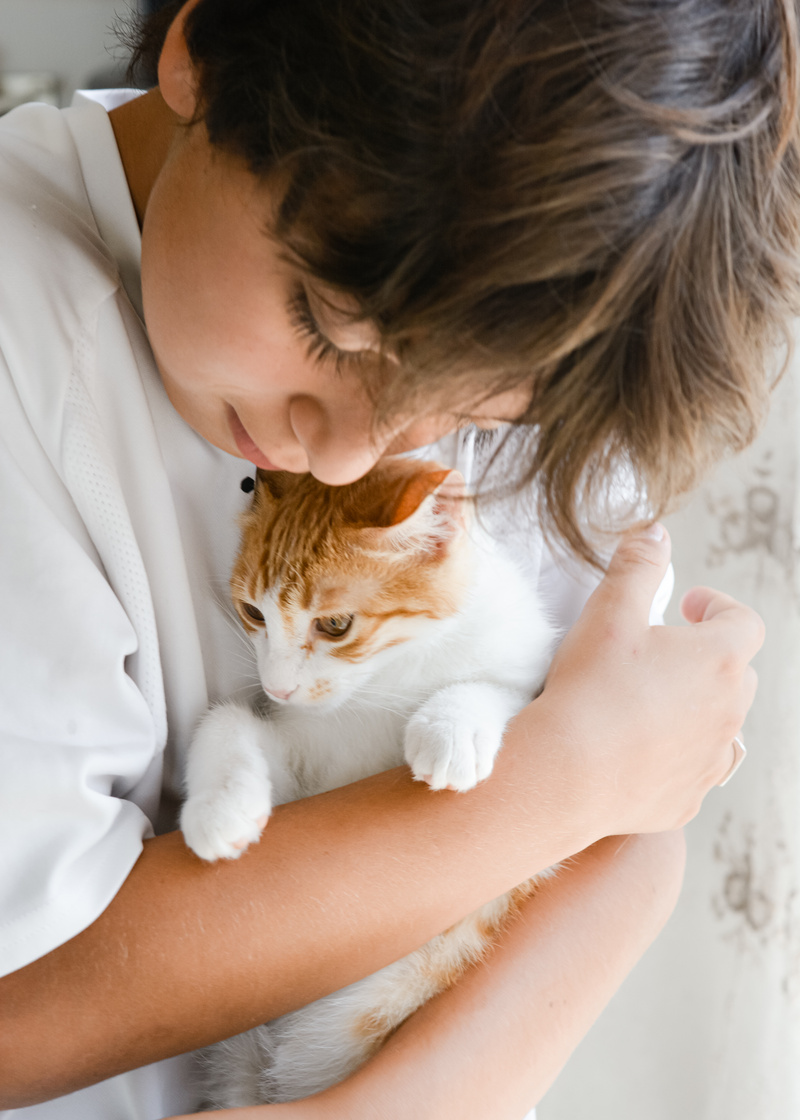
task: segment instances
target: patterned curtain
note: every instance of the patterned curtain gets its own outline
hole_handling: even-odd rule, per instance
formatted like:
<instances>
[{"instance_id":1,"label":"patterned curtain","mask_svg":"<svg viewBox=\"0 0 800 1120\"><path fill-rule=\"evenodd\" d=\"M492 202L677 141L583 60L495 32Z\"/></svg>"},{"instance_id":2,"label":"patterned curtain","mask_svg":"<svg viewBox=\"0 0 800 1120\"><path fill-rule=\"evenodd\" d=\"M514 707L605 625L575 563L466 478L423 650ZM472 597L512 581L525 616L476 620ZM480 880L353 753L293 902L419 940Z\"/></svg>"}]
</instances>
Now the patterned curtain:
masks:
<instances>
[{"instance_id":1,"label":"patterned curtain","mask_svg":"<svg viewBox=\"0 0 800 1120\"><path fill-rule=\"evenodd\" d=\"M680 594L695 584L711 584L756 607L767 624L767 642L755 663L761 686L742 735L750 753L730 785L709 794L700 817L688 827L689 865L681 903L668 926L583 1043L538 1111L540 1120L798 1120L800 1109L800 493L797 482L800 442L800 351L776 391L767 430L747 453L725 464L670 522L678 587L666 620L677 623Z\"/></svg>"}]
</instances>

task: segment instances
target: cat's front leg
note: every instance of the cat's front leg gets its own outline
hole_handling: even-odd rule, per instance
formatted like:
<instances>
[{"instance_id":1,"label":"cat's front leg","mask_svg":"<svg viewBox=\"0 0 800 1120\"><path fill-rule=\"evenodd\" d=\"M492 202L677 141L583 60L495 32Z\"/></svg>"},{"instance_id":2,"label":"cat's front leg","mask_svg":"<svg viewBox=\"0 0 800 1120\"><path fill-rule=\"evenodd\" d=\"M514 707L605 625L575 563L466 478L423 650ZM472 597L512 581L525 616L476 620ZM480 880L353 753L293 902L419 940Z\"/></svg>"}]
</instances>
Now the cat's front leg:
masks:
<instances>
[{"instance_id":1,"label":"cat's front leg","mask_svg":"<svg viewBox=\"0 0 800 1120\"><path fill-rule=\"evenodd\" d=\"M186 775L187 798L182 809L180 823L187 845L202 859L212 861L222 858L238 858L249 845L258 839L269 817L274 799L266 752L271 728L247 707L232 702L213 707L200 722L189 751Z\"/></svg>"},{"instance_id":2,"label":"cat's front leg","mask_svg":"<svg viewBox=\"0 0 800 1120\"><path fill-rule=\"evenodd\" d=\"M404 750L405 758L416 779L426 781L433 790L446 789L461 791L471 789L491 773L507 722L523 707L527 699L516 692L488 682L465 682L443 688L427 700L409 720L405 733Z\"/></svg>"}]
</instances>

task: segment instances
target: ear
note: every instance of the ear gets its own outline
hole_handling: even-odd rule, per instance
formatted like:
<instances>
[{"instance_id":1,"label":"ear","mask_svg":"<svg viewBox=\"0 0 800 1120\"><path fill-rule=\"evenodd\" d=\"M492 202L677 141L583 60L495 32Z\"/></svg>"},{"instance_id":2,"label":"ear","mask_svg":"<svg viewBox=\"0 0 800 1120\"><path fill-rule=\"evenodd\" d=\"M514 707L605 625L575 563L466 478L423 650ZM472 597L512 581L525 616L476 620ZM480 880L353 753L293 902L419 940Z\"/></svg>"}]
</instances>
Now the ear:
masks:
<instances>
[{"instance_id":1,"label":"ear","mask_svg":"<svg viewBox=\"0 0 800 1120\"><path fill-rule=\"evenodd\" d=\"M439 467L419 472L410 477L400 494L387 529L383 530L386 543L395 549L422 551L443 556L460 536L465 527L466 488L463 477L458 471Z\"/></svg>"},{"instance_id":2,"label":"ear","mask_svg":"<svg viewBox=\"0 0 800 1120\"><path fill-rule=\"evenodd\" d=\"M266 497L275 501L281 501L294 483L298 480L299 475L286 471L269 471L258 468L256 472L256 485L255 498Z\"/></svg>"},{"instance_id":3,"label":"ear","mask_svg":"<svg viewBox=\"0 0 800 1120\"><path fill-rule=\"evenodd\" d=\"M158 69L159 89L164 100L177 116L188 122L195 118L198 102L196 74L185 39L185 25L188 14L200 0L189 0L181 9L169 28L159 60Z\"/></svg>"}]
</instances>

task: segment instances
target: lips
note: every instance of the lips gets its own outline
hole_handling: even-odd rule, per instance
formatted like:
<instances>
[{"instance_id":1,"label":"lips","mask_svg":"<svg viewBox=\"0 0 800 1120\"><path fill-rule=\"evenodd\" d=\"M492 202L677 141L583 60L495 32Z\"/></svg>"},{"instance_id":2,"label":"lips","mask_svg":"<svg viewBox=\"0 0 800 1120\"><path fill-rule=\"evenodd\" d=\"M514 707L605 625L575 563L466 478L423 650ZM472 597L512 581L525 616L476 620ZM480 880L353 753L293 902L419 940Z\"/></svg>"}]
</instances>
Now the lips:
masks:
<instances>
[{"instance_id":1,"label":"lips","mask_svg":"<svg viewBox=\"0 0 800 1120\"><path fill-rule=\"evenodd\" d=\"M271 462L262 452L252 439L239 418L232 406L228 405L228 420L232 435L238 449L243 458L253 463L256 467L266 470L277 470L281 469Z\"/></svg>"}]
</instances>

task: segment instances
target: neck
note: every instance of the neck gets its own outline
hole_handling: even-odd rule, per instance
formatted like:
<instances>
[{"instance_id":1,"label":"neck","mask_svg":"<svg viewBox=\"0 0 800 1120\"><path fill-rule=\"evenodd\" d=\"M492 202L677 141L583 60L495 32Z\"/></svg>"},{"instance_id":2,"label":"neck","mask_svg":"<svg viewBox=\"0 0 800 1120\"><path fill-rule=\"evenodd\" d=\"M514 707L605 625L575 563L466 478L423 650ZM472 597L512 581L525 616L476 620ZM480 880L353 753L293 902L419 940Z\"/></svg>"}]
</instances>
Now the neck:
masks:
<instances>
[{"instance_id":1,"label":"neck","mask_svg":"<svg viewBox=\"0 0 800 1120\"><path fill-rule=\"evenodd\" d=\"M165 103L157 88L112 110L109 115L138 220L141 229L151 191L162 168L181 125L179 119Z\"/></svg>"}]
</instances>

